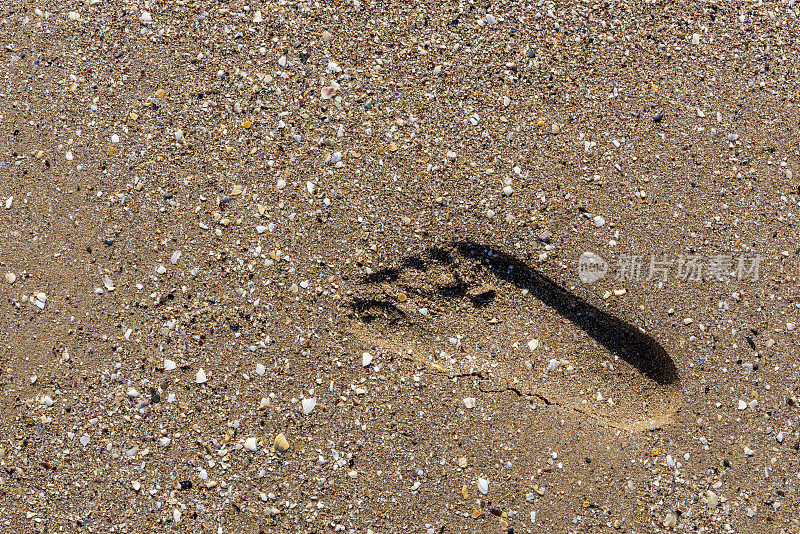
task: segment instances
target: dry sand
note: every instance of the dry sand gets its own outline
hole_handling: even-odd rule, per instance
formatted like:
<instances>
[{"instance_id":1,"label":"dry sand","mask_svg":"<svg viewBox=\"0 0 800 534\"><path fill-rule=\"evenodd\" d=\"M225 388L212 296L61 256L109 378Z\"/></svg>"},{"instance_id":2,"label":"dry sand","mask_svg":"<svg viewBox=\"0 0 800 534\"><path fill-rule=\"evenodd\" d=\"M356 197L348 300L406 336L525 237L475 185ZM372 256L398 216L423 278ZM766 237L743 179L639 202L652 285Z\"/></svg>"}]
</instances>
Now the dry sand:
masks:
<instances>
[{"instance_id":1,"label":"dry sand","mask_svg":"<svg viewBox=\"0 0 800 534\"><path fill-rule=\"evenodd\" d=\"M0 529L4 532L425 532L797 532L800 527L796 344L798 315L798 14L794 2L300 2L5 2L1 12L0 263ZM606 277L582 283L577 260L587 250L608 262ZM760 258L758 274L737 272L739 257ZM650 258L673 261L668 271L650 271ZM691 255L701 256L699 272L686 269ZM625 276L639 262L642 277Z\"/></svg>"}]
</instances>

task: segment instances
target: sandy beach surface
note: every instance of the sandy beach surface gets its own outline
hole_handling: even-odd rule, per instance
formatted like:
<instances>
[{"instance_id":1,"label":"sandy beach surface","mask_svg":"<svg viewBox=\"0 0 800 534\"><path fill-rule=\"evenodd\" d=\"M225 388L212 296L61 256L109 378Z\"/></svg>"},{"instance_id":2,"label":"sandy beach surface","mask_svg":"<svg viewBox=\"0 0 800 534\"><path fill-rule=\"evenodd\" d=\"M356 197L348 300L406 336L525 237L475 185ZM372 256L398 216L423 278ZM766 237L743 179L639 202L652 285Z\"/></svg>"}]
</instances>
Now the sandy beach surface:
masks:
<instances>
[{"instance_id":1,"label":"sandy beach surface","mask_svg":"<svg viewBox=\"0 0 800 534\"><path fill-rule=\"evenodd\" d=\"M796 532L800 530L797 334L800 113L798 109L798 4L789 2L553 1L494 2L256 1L22 1L0 5L0 531L9 533L112 532L285 533Z\"/></svg>"}]
</instances>

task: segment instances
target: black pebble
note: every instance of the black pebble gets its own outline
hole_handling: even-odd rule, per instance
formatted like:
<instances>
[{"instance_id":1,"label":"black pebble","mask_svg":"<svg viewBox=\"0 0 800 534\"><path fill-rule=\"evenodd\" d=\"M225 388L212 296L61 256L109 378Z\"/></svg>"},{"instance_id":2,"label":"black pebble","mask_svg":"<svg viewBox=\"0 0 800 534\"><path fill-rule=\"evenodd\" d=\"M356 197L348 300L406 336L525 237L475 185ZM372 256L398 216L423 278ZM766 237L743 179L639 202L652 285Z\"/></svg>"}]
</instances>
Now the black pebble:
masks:
<instances>
[{"instance_id":1,"label":"black pebble","mask_svg":"<svg viewBox=\"0 0 800 534\"><path fill-rule=\"evenodd\" d=\"M655 123L660 123L663 118L663 113L661 112L657 112L652 118Z\"/></svg>"},{"instance_id":2,"label":"black pebble","mask_svg":"<svg viewBox=\"0 0 800 534\"><path fill-rule=\"evenodd\" d=\"M181 481L180 484L180 489L183 490L187 490L192 488L192 482L188 480L184 481Z\"/></svg>"}]
</instances>

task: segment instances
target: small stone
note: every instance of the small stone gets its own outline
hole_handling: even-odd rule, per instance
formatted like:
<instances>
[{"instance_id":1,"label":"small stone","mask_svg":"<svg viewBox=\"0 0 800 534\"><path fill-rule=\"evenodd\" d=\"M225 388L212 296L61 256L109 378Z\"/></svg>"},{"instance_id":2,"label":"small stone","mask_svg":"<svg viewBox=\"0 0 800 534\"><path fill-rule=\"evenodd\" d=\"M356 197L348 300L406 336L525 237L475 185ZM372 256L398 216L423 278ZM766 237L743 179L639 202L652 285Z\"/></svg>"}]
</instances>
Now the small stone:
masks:
<instances>
[{"instance_id":1,"label":"small stone","mask_svg":"<svg viewBox=\"0 0 800 534\"><path fill-rule=\"evenodd\" d=\"M265 374L266 370L264 365L260 363L259 362L256 366L255 371L257 375L262 376Z\"/></svg>"},{"instance_id":2,"label":"small stone","mask_svg":"<svg viewBox=\"0 0 800 534\"><path fill-rule=\"evenodd\" d=\"M752 456L754 455L754 451L748 447L746 445L744 448L744 452L746 456Z\"/></svg>"},{"instance_id":3,"label":"small stone","mask_svg":"<svg viewBox=\"0 0 800 534\"><path fill-rule=\"evenodd\" d=\"M139 18L141 23L146 24L152 22L152 18L151 14L147 11L142 11Z\"/></svg>"},{"instance_id":4,"label":"small stone","mask_svg":"<svg viewBox=\"0 0 800 534\"><path fill-rule=\"evenodd\" d=\"M364 367L368 367L371 363L373 361L373 357L370 353L366 352L365 351L362 355L362 366Z\"/></svg>"},{"instance_id":5,"label":"small stone","mask_svg":"<svg viewBox=\"0 0 800 534\"><path fill-rule=\"evenodd\" d=\"M489 485L489 481L483 478L478 478L477 483L477 487L480 493L484 495L488 494Z\"/></svg>"},{"instance_id":6,"label":"small stone","mask_svg":"<svg viewBox=\"0 0 800 534\"><path fill-rule=\"evenodd\" d=\"M12 272L7 272L5 275L5 281L9 284L13 284L16 280L17 279L16 275Z\"/></svg>"},{"instance_id":7,"label":"small stone","mask_svg":"<svg viewBox=\"0 0 800 534\"><path fill-rule=\"evenodd\" d=\"M593 218L593 222L596 227L603 227L606 223L605 219L601 216L598 215Z\"/></svg>"},{"instance_id":8,"label":"small stone","mask_svg":"<svg viewBox=\"0 0 800 534\"><path fill-rule=\"evenodd\" d=\"M466 457L461 457L460 459L459 457L458 463L459 467L464 468L466 468L468 464L468 461Z\"/></svg>"},{"instance_id":9,"label":"small stone","mask_svg":"<svg viewBox=\"0 0 800 534\"><path fill-rule=\"evenodd\" d=\"M170 371L176 369L177 366L175 361L169 359L165 359L164 362L164 370L166 371Z\"/></svg>"},{"instance_id":10,"label":"small stone","mask_svg":"<svg viewBox=\"0 0 800 534\"><path fill-rule=\"evenodd\" d=\"M740 400L738 402L738 409L741 410L745 410L747 407L747 403L745 402L746 401Z\"/></svg>"},{"instance_id":11,"label":"small stone","mask_svg":"<svg viewBox=\"0 0 800 534\"><path fill-rule=\"evenodd\" d=\"M505 196L511 196L513 193L513 188L510 186L506 186L503 188L503 192Z\"/></svg>"},{"instance_id":12,"label":"small stone","mask_svg":"<svg viewBox=\"0 0 800 534\"><path fill-rule=\"evenodd\" d=\"M669 528L675 527L677 522L677 518L676 514L675 514L671 512L667 513L665 518L663 524L664 527Z\"/></svg>"},{"instance_id":13,"label":"small stone","mask_svg":"<svg viewBox=\"0 0 800 534\"><path fill-rule=\"evenodd\" d=\"M707 500L709 508L714 508L718 505L719 501L718 497L715 492L714 492L710 490L707 493Z\"/></svg>"},{"instance_id":14,"label":"small stone","mask_svg":"<svg viewBox=\"0 0 800 534\"><path fill-rule=\"evenodd\" d=\"M198 384L202 384L207 382L207 377L205 372L203 368L201 368L197 371L196 376L196 383Z\"/></svg>"},{"instance_id":15,"label":"small stone","mask_svg":"<svg viewBox=\"0 0 800 534\"><path fill-rule=\"evenodd\" d=\"M776 436L776 440L778 443L782 443L784 440L784 434L781 430Z\"/></svg>"},{"instance_id":16,"label":"small stone","mask_svg":"<svg viewBox=\"0 0 800 534\"><path fill-rule=\"evenodd\" d=\"M663 113L659 111L660 112L655 113L652 118L655 123L659 123L662 121L663 117Z\"/></svg>"},{"instance_id":17,"label":"small stone","mask_svg":"<svg viewBox=\"0 0 800 534\"><path fill-rule=\"evenodd\" d=\"M476 405L476 399L473 397L467 397L462 400L464 404L467 409L471 409L475 407Z\"/></svg>"},{"instance_id":18,"label":"small stone","mask_svg":"<svg viewBox=\"0 0 800 534\"><path fill-rule=\"evenodd\" d=\"M321 38L324 43L328 44L330 43L332 39L332 34L328 31L326 30L322 32L321 37Z\"/></svg>"},{"instance_id":19,"label":"small stone","mask_svg":"<svg viewBox=\"0 0 800 534\"><path fill-rule=\"evenodd\" d=\"M257 448L257 439L254 437L249 437L244 441L244 446L245 450L250 451L255 451Z\"/></svg>"},{"instance_id":20,"label":"small stone","mask_svg":"<svg viewBox=\"0 0 800 534\"><path fill-rule=\"evenodd\" d=\"M133 481L132 483L132 487L134 491L139 492L141 488L141 483L137 481Z\"/></svg>"},{"instance_id":21,"label":"small stone","mask_svg":"<svg viewBox=\"0 0 800 534\"><path fill-rule=\"evenodd\" d=\"M692 37L692 44L695 45L699 45L700 41L700 34L698 33L694 33Z\"/></svg>"},{"instance_id":22,"label":"small stone","mask_svg":"<svg viewBox=\"0 0 800 534\"><path fill-rule=\"evenodd\" d=\"M253 20L254 23L259 23L263 22L263 16L261 11L257 10L254 15Z\"/></svg>"}]
</instances>

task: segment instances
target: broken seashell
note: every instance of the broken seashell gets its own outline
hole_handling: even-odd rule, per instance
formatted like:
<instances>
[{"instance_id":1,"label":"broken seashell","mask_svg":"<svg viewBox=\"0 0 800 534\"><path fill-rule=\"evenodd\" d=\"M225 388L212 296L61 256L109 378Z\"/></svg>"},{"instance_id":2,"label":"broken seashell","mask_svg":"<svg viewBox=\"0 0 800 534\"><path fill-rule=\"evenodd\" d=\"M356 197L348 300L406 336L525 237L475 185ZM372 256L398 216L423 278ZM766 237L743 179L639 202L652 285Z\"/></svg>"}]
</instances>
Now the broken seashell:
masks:
<instances>
[{"instance_id":1,"label":"broken seashell","mask_svg":"<svg viewBox=\"0 0 800 534\"><path fill-rule=\"evenodd\" d=\"M276 448L279 452L285 452L290 446L288 441L282 432L275 436L274 444Z\"/></svg>"}]
</instances>

